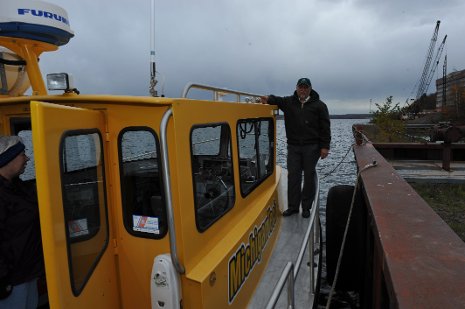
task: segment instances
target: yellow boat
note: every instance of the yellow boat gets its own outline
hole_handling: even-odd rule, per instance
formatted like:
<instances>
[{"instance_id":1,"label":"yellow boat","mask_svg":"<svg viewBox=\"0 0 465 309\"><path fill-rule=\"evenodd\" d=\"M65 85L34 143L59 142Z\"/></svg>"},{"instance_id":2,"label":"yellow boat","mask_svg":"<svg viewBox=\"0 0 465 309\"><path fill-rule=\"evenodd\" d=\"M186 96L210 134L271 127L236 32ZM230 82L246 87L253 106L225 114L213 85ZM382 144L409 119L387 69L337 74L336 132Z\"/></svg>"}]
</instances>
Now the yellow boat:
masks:
<instances>
[{"instance_id":1,"label":"yellow boat","mask_svg":"<svg viewBox=\"0 0 465 309\"><path fill-rule=\"evenodd\" d=\"M0 4L0 46L6 47L0 53L0 135L21 135L29 147L31 158L28 179L37 185L49 304L51 308L246 308L250 303L268 264L280 230L282 205L280 187L281 169L276 164L276 110L273 106L241 102L220 102L179 98L91 95L79 94L67 73L47 75L48 90L60 90L60 95L49 95L37 61L43 52L54 51L71 39L74 34L70 28L67 13L60 7L39 1L10 1ZM32 95L23 95L30 83ZM245 93L232 91L242 99Z\"/></svg>"}]
</instances>

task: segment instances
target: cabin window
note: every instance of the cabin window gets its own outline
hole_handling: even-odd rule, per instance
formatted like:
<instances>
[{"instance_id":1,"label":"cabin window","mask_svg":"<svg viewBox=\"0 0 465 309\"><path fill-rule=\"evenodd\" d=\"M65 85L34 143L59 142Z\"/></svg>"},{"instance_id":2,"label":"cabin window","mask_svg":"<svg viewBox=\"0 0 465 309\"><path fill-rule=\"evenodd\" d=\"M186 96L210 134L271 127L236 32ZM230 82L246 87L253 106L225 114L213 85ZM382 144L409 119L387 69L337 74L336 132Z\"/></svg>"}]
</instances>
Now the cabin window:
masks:
<instances>
[{"instance_id":1,"label":"cabin window","mask_svg":"<svg viewBox=\"0 0 465 309\"><path fill-rule=\"evenodd\" d=\"M61 177L65 225L72 290L75 296L80 294L108 244L108 222L106 201L104 161L102 142L100 134L97 130L68 131L62 139L60 149Z\"/></svg>"},{"instance_id":2,"label":"cabin window","mask_svg":"<svg viewBox=\"0 0 465 309\"><path fill-rule=\"evenodd\" d=\"M165 204L162 192L163 188L160 170L159 149L159 144L155 133L150 128L128 128L120 133L119 138L120 170L123 213L124 224L127 231L134 236L159 239L163 237L167 232L167 221Z\"/></svg>"},{"instance_id":3,"label":"cabin window","mask_svg":"<svg viewBox=\"0 0 465 309\"><path fill-rule=\"evenodd\" d=\"M238 121L237 127L237 134L239 154L240 170L240 183L241 193L244 197L248 194L273 172L274 166L274 123L272 119L245 119Z\"/></svg>"},{"instance_id":4,"label":"cabin window","mask_svg":"<svg viewBox=\"0 0 465 309\"><path fill-rule=\"evenodd\" d=\"M230 129L227 124L213 124L194 127L191 131L191 144L192 168L194 188L195 214L196 224L199 231L204 231L234 206L235 196L233 170L231 151L231 138Z\"/></svg>"}]
</instances>

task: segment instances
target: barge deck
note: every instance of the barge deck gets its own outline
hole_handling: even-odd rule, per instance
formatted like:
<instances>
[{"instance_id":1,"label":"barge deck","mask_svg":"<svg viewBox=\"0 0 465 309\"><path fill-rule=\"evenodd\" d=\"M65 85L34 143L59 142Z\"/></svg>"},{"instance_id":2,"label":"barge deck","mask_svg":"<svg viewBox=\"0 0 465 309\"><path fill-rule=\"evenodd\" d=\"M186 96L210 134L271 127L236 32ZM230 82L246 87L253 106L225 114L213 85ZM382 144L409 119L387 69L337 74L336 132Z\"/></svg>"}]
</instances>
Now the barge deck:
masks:
<instances>
[{"instance_id":1,"label":"barge deck","mask_svg":"<svg viewBox=\"0 0 465 309\"><path fill-rule=\"evenodd\" d=\"M373 144L365 143L353 147L358 168L359 170L376 160L377 166L361 173L359 180L358 200L357 205L362 211L361 221L362 231L357 237L363 248L359 257L364 261L358 272L364 274L361 283L358 287L360 294L360 304L362 308L465 308L465 244L459 237L431 208L406 181L387 159L394 159ZM401 153L406 151L390 145L389 153ZM454 158L461 158L458 152ZM451 169L456 168L451 163Z\"/></svg>"}]
</instances>

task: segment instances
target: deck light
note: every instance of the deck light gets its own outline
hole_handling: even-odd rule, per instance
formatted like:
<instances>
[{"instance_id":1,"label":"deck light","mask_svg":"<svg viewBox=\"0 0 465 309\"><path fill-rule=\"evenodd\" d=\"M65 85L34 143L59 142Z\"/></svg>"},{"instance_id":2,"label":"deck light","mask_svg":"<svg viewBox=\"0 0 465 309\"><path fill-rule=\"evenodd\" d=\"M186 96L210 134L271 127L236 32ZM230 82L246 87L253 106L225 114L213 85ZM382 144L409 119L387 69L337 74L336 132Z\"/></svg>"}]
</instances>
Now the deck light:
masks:
<instances>
[{"instance_id":1,"label":"deck light","mask_svg":"<svg viewBox=\"0 0 465 309\"><path fill-rule=\"evenodd\" d=\"M66 73L50 73L52 74L47 74L46 79L47 77L47 84L48 90L64 90L66 93L73 92L79 93L75 87L74 88L73 76Z\"/></svg>"}]
</instances>

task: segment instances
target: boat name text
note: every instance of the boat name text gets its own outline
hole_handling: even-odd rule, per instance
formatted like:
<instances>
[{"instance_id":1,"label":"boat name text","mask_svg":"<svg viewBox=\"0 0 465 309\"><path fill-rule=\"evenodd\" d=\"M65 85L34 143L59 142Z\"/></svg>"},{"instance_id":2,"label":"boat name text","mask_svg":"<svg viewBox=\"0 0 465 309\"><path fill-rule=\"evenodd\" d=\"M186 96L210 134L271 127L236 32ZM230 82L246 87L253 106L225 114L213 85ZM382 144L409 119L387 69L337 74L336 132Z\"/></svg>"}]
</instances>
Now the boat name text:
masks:
<instances>
[{"instance_id":1,"label":"boat name text","mask_svg":"<svg viewBox=\"0 0 465 309\"><path fill-rule=\"evenodd\" d=\"M276 200L274 200L268 207L266 216L258 227L255 225L253 229L249 234L248 243L243 243L239 246L234 255L230 257L228 268L228 283L229 287L228 292L230 304L232 302L254 268L257 263L260 263L264 249L275 228L277 220L277 205Z\"/></svg>"}]
</instances>

